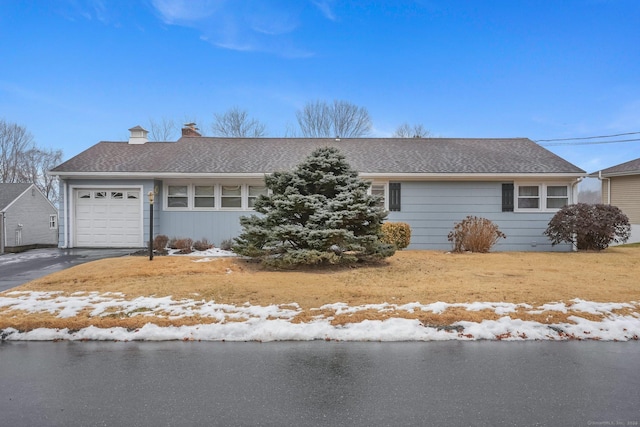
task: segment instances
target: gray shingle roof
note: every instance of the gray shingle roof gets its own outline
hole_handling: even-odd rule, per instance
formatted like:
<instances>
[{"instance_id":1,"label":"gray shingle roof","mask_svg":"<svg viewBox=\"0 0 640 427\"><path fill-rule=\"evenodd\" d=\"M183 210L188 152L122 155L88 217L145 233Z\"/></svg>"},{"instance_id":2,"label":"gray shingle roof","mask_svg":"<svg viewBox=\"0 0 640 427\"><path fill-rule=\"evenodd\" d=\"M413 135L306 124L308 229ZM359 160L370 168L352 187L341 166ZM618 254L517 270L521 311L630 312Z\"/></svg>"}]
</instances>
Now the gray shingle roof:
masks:
<instances>
[{"instance_id":1,"label":"gray shingle roof","mask_svg":"<svg viewBox=\"0 0 640 427\"><path fill-rule=\"evenodd\" d=\"M293 168L316 148L328 146L338 147L352 166L361 173L403 173L465 174L470 173L503 174L556 173L583 174L584 171L526 138L493 139L425 138L360 138L356 139L292 138L237 138L185 137L175 142L153 142L137 145L131 145L125 142L101 142L51 170L57 174L72 172L98 173L119 172L137 173L141 172L206 174L211 173L266 173Z\"/></svg>"},{"instance_id":2,"label":"gray shingle roof","mask_svg":"<svg viewBox=\"0 0 640 427\"><path fill-rule=\"evenodd\" d=\"M0 211L3 210L12 202L33 184L27 183L0 183Z\"/></svg>"},{"instance_id":3,"label":"gray shingle roof","mask_svg":"<svg viewBox=\"0 0 640 427\"><path fill-rule=\"evenodd\" d=\"M640 158L633 160L604 169L600 171L603 176L618 175L640 174ZM589 175L592 176L597 176L599 172L595 172Z\"/></svg>"}]
</instances>

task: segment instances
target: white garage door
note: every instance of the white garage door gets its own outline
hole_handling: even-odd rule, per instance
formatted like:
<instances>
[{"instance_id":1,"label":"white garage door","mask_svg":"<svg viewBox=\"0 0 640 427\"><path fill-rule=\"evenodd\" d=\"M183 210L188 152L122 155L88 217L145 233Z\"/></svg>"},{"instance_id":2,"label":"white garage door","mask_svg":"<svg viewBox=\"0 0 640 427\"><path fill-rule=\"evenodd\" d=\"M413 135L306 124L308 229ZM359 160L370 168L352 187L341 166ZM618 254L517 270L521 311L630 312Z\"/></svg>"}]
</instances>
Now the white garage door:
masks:
<instances>
[{"instance_id":1,"label":"white garage door","mask_svg":"<svg viewBox=\"0 0 640 427\"><path fill-rule=\"evenodd\" d=\"M75 189L75 233L74 246L79 247L142 247L141 191L137 189Z\"/></svg>"}]
</instances>

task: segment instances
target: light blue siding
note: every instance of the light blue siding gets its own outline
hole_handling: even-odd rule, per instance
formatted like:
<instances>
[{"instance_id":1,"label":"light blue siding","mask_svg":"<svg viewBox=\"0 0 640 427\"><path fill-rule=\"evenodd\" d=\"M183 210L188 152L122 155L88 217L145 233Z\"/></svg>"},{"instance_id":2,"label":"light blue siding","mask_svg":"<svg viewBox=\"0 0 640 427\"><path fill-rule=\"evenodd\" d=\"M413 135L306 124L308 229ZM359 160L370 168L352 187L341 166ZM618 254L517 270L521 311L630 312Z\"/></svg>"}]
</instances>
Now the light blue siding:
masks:
<instances>
[{"instance_id":1,"label":"light blue siding","mask_svg":"<svg viewBox=\"0 0 640 427\"><path fill-rule=\"evenodd\" d=\"M567 251L571 249L569 245L560 245L552 247L548 239L542 234L554 213L550 212L530 213L502 212L502 182L402 182L401 212L389 212L388 221L409 223L412 233L410 249L450 250L452 245L446 237L456 224L469 215L484 217L494 222L508 237L499 241L493 249L497 251ZM146 193L156 188L154 211L154 236L161 234L170 237L200 239L205 238L217 246L224 240L236 237L242 232L238 218L253 214L253 211L167 211L163 209L163 186L161 180L69 180L69 186L142 186L143 232L145 247L149 239L149 205ZM64 244L68 211L60 215L60 247ZM69 235L67 241L72 241Z\"/></svg>"},{"instance_id":2,"label":"light blue siding","mask_svg":"<svg viewBox=\"0 0 640 427\"><path fill-rule=\"evenodd\" d=\"M154 235L162 234L172 238L190 238L195 241L205 238L214 245L219 246L223 240L236 238L241 232L239 217L253 214L253 211L169 211L163 210L162 205L164 199L162 181L157 181L155 185L158 191L154 208ZM148 221L144 222L148 229ZM148 241L148 231L145 236Z\"/></svg>"},{"instance_id":3,"label":"light blue siding","mask_svg":"<svg viewBox=\"0 0 640 427\"><path fill-rule=\"evenodd\" d=\"M223 240L230 239L236 237L240 234L241 229L239 217L249 215L253 212L221 211L163 211L161 214L161 226L157 229L157 233L166 235L170 238L191 238L195 241L204 238L218 247Z\"/></svg>"},{"instance_id":4,"label":"light blue siding","mask_svg":"<svg viewBox=\"0 0 640 427\"><path fill-rule=\"evenodd\" d=\"M494 222L508 238L499 240L493 250L500 251L566 251L571 249L569 245L559 245L552 247L547 237L542 234L554 214L550 212L530 213L502 212L502 182L402 182L402 202L401 211L389 213L388 221L405 222L410 225L412 232L410 249L425 249L450 250L452 245L446 237L455 225L469 215L486 218Z\"/></svg>"}]
</instances>

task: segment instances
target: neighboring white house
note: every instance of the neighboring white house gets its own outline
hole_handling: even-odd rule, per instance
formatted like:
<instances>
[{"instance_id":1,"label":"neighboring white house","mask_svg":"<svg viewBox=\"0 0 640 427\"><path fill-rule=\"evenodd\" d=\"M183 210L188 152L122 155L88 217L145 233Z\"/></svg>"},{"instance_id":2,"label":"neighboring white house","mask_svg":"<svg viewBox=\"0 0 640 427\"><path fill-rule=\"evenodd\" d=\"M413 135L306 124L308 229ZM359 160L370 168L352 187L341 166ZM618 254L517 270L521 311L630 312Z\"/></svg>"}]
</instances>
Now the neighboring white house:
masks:
<instances>
[{"instance_id":1,"label":"neighboring white house","mask_svg":"<svg viewBox=\"0 0 640 427\"><path fill-rule=\"evenodd\" d=\"M622 210L627 216L632 226L631 235L628 243L640 242L640 158L594 172L588 176L592 177L596 177L601 180L602 196L602 203L616 206Z\"/></svg>"},{"instance_id":2,"label":"neighboring white house","mask_svg":"<svg viewBox=\"0 0 640 427\"><path fill-rule=\"evenodd\" d=\"M253 213L253 204L257 196L267 193L263 176L281 170L291 170L315 149L328 146L337 147L360 176L371 183L371 191L383 197L389 221L407 222L412 229L411 249L451 249L447 236L455 224L469 215L481 216L495 222L508 237L496 245L496 250L571 251L570 245L552 246L544 232L552 216L563 206L577 201L577 184L586 172L526 138L224 138L202 137L193 126L184 127L182 138L175 142L151 142L147 140L147 131L138 126L131 129L129 141L99 143L51 170L50 174L60 178L60 247L144 247L149 240L150 210L148 192L155 193L153 234L197 239L205 238L217 245L240 234L239 218Z\"/></svg>"},{"instance_id":3,"label":"neighboring white house","mask_svg":"<svg viewBox=\"0 0 640 427\"><path fill-rule=\"evenodd\" d=\"M22 183L0 183L0 253L6 252L13 252L38 247L56 246L58 241L58 213L55 207L34 184Z\"/></svg>"}]
</instances>

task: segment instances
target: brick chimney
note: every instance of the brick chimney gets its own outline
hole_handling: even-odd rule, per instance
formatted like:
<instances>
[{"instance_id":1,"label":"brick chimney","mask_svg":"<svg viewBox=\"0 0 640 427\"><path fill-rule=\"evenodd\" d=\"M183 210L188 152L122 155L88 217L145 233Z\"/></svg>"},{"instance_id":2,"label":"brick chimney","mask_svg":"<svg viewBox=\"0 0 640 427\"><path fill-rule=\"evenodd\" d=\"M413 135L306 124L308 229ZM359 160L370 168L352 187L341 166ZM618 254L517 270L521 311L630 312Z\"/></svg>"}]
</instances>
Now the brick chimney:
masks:
<instances>
[{"instance_id":1,"label":"brick chimney","mask_svg":"<svg viewBox=\"0 0 640 427\"><path fill-rule=\"evenodd\" d=\"M182 129L182 137L198 137L203 136L198 132L198 128L197 128L195 123L186 123Z\"/></svg>"},{"instance_id":2,"label":"brick chimney","mask_svg":"<svg viewBox=\"0 0 640 427\"><path fill-rule=\"evenodd\" d=\"M148 142L148 131L140 126L139 125L129 129L130 133L129 144L144 144Z\"/></svg>"}]
</instances>

